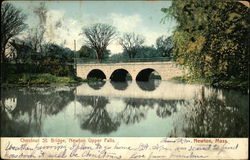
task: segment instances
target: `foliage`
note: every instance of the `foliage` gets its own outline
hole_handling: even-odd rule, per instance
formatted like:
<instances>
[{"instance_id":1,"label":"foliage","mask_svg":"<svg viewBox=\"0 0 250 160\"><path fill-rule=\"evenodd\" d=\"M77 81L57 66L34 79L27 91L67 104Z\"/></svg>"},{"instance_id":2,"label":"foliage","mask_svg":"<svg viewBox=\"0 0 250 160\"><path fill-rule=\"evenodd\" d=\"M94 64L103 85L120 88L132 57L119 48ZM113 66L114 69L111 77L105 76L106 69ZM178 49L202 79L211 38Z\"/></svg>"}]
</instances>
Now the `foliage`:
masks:
<instances>
[{"instance_id":1,"label":"foliage","mask_svg":"<svg viewBox=\"0 0 250 160\"><path fill-rule=\"evenodd\" d=\"M48 43L44 46L45 48L45 54L46 52L45 58L55 59L60 61L62 63L69 62L73 62L74 54L75 53L68 48L65 48L56 44L52 43Z\"/></svg>"},{"instance_id":2,"label":"foliage","mask_svg":"<svg viewBox=\"0 0 250 160\"><path fill-rule=\"evenodd\" d=\"M162 56L167 57L172 57L173 45L172 40L172 36L166 38L165 36L161 36L157 38L156 42L156 46L157 50L161 52L162 54Z\"/></svg>"},{"instance_id":3,"label":"foliage","mask_svg":"<svg viewBox=\"0 0 250 160\"><path fill-rule=\"evenodd\" d=\"M87 28L83 29L83 32L86 37L87 38L86 43L94 49L95 49L96 53L96 56L99 61L100 63L104 57L104 54L108 45L109 45L113 38L114 39L116 35L116 30L113 26L106 24L97 23Z\"/></svg>"},{"instance_id":4,"label":"foliage","mask_svg":"<svg viewBox=\"0 0 250 160\"><path fill-rule=\"evenodd\" d=\"M49 73L56 76L63 76L74 77L75 73L75 72L72 65L61 64L59 61L59 60L47 58L47 59L42 60L41 63L34 63L16 64L2 64L2 75L4 79L8 78L8 75L11 74L31 73Z\"/></svg>"},{"instance_id":5,"label":"foliage","mask_svg":"<svg viewBox=\"0 0 250 160\"><path fill-rule=\"evenodd\" d=\"M82 45L84 46L81 46L80 50L78 51L77 52L78 57L80 58L84 58L95 59L96 55L95 57L95 50L92 48L86 45Z\"/></svg>"},{"instance_id":6,"label":"foliage","mask_svg":"<svg viewBox=\"0 0 250 160\"><path fill-rule=\"evenodd\" d=\"M56 59L47 58L43 60L39 66L39 69L40 73L48 73L52 74L56 76L73 76L74 72L72 66L66 65L61 63L60 60Z\"/></svg>"},{"instance_id":7,"label":"foliage","mask_svg":"<svg viewBox=\"0 0 250 160\"><path fill-rule=\"evenodd\" d=\"M86 60L86 59L90 60L97 59L96 55L96 51L92 48L86 45L83 45L77 53L78 57ZM108 50L106 49L103 53L103 59L105 59L109 58L110 54L111 54L110 50Z\"/></svg>"},{"instance_id":8,"label":"foliage","mask_svg":"<svg viewBox=\"0 0 250 160\"><path fill-rule=\"evenodd\" d=\"M7 2L3 2L1 6L1 35L1 62L5 62L6 61L5 52L6 46L10 39L17 35L21 32L26 28L26 24L24 22L26 18L26 15L23 14L21 10L17 9L11 4Z\"/></svg>"},{"instance_id":9,"label":"foliage","mask_svg":"<svg viewBox=\"0 0 250 160\"><path fill-rule=\"evenodd\" d=\"M239 90L244 93L247 93L248 91L248 85L249 85L248 81L242 81L241 79L233 78L235 79L225 80L218 81L212 84L213 87L227 89L234 89ZM178 81L186 83L203 84L210 85L214 80L212 79L197 77L193 75L187 75L189 76L175 77L170 80Z\"/></svg>"},{"instance_id":10,"label":"foliage","mask_svg":"<svg viewBox=\"0 0 250 160\"><path fill-rule=\"evenodd\" d=\"M144 46L139 48L138 48L137 52L138 52L136 56L134 57L137 58L149 58L158 57L162 57L161 51L160 53L154 46Z\"/></svg>"},{"instance_id":11,"label":"foliage","mask_svg":"<svg viewBox=\"0 0 250 160\"><path fill-rule=\"evenodd\" d=\"M162 53L153 46L144 46L137 48L136 53L136 55L132 58L147 58L162 57ZM110 60L117 60L119 59L124 60L128 60L130 59L129 56L126 51L122 51L124 52L117 54L113 54L110 58Z\"/></svg>"},{"instance_id":12,"label":"foliage","mask_svg":"<svg viewBox=\"0 0 250 160\"><path fill-rule=\"evenodd\" d=\"M59 84L76 83L76 79L75 81L72 77L57 77L53 75L47 73L37 74L26 73L24 74L12 74L8 75L8 78L5 82L5 84L10 84L27 85L32 85L49 84L55 83Z\"/></svg>"},{"instance_id":13,"label":"foliage","mask_svg":"<svg viewBox=\"0 0 250 160\"><path fill-rule=\"evenodd\" d=\"M213 79L213 83L224 80L237 79L244 81L248 79L248 59L249 35L249 27L250 27L248 15L249 15L249 9L240 3L231 1L216 1L194 0L181 1L181 0L172 1L172 6L167 9L162 9L162 11L176 19L178 25L173 37L173 41L175 46L174 53L177 62L189 67L191 72L197 77Z\"/></svg>"},{"instance_id":14,"label":"foliage","mask_svg":"<svg viewBox=\"0 0 250 160\"><path fill-rule=\"evenodd\" d=\"M48 58L52 59L56 59L60 61L60 63L73 62L74 54L74 53L71 49L63 47L53 43L48 43L41 46L39 50L32 44L27 41L18 39L19 38L15 38L14 40L9 43L13 46L12 56L10 60L14 60L17 63L28 63L40 62ZM41 53L41 50L43 50L43 53Z\"/></svg>"},{"instance_id":15,"label":"foliage","mask_svg":"<svg viewBox=\"0 0 250 160\"><path fill-rule=\"evenodd\" d=\"M136 54L138 50L142 45L145 41L145 38L144 37L140 35L136 35L135 33L126 33L124 34L123 35L123 36L119 38L119 42L121 46L122 46L124 50L128 55L130 59L133 58L135 58Z\"/></svg>"}]
</instances>

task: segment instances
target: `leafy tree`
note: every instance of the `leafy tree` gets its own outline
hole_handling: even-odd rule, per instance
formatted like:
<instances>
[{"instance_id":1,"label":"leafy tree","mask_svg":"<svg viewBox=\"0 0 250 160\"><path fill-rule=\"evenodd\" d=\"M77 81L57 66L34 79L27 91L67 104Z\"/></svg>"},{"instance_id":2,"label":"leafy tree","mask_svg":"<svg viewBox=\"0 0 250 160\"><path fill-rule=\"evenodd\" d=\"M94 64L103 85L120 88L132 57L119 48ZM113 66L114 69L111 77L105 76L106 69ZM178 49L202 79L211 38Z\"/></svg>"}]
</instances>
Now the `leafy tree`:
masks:
<instances>
[{"instance_id":1,"label":"leafy tree","mask_svg":"<svg viewBox=\"0 0 250 160\"><path fill-rule=\"evenodd\" d=\"M108 59L110 57L111 53L111 51L106 49L104 52L104 56L103 59Z\"/></svg>"},{"instance_id":2,"label":"leafy tree","mask_svg":"<svg viewBox=\"0 0 250 160\"><path fill-rule=\"evenodd\" d=\"M159 36L161 37L157 38L156 42L156 46L157 50L161 52L162 54L162 56L167 57L171 57L172 55L173 47L172 38L171 36L166 38L165 36Z\"/></svg>"},{"instance_id":3,"label":"leafy tree","mask_svg":"<svg viewBox=\"0 0 250 160\"><path fill-rule=\"evenodd\" d=\"M162 11L176 19L178 25L173 37L173 41L175 45L174 54L176 57L176 61L184 65L188 66L193 74L200 77L207 78L217 81L234 79L238 79L244 81L248 79L248 67L249 29L250 25L248 16L249 14L249 8L238 2L228 1L218 1L192 0L183 1L177 0L172 2L172 6L167 9L163 7Z\"/></svg>"},{"instance_id":4,"label":"leafy tree","mask_svg":"<svg viewBox=\"0 0 250 160\"><path fill-rule=\"evenodd\" d=\"M96 51L92 48L86 45L83 45L80 49L78 52L77 50L77 54L79 58L82 58L90 60L97 59L96 55ZM108 50L106 49L103 53L103 59L105 59L109 58L110 53L111 54L110 50Z\"/></svg>"},{"instance_id":5,"label":"leafy tree","mask_svg":"<svg viewBox=\"0 0 250 160\"><path fill-rule=\"evenodd\" d=\"M151 58L158 57L162 57L161 51L160 53L154 46L144 46L139 48L138 48L137 52L138 52L136 56L136 58Z\"/></svg>"},{"instance_id":6,"label":"leafy tree","mask_svg":"<svg viewBox=\"0 0 250 160\"><path fill-rule=\"evenodd\" d=\"M73 60L74 54L75 53L68 48L65 48L56 44L52 43L49 43L44 46L46 49L46 57L48 57L52 59L55 59L60 60L61 63L70 62L74 61Z\"/></svg>"},{"instance_id":7,"label":"leafy tree","mask_svg":"<svg viewBox=\"0 0 250 160\"><path fill-rule=\"evenodd\" d=\"M144 46L137 48L136 53L137 54L133 57L136 58L147 58L162 57L162 53L159 51L153 46ZM126 51L122 51L124 52L118 54L114 54L109 58L112 60L121 61L125 61L130 59L129 56Z\"/></svg>"},{"instance_id":8,"label":"leafy tree","mask_svg":"<svg viewBox=\"0 0 250 160\"><path fill-rule=\"evenodd\" d=\"M80 59L81 58L89 58L94 59L95 57L95 50L92 48L86 45L85 45L81 46L81 47L79 51L77 51L77 53Z\"/></svg>"},{"instance_id":9,"label":"leafy tree","mask_svg":"<svg viewBox=\"0 0 250 160\"><path fill-rule=\"evenodd\" d=\"M5 62L6 60L5 52L7 43L8 43L10 39L17 35L21 32L26 28L26 24L24 22L26 18L26 15L23 14L22 11L16 8L11 4L6 2L3 2L1 8L1 62Z\"/></svg>"},{"instance_id":10,"label":"leafy tree","mask_svg":"<svg viewBox=\"0 0 250 160\"><path fill-rule=\"evenodd\" d=\"M121 53L113 54L108 58L111 60L119 62L125 61L129 59L127 54L124 52Z\"/></svg>"},{"instance_id":11,"label":"leafy tree","mask_svg":"<svg viewBox=\"0 0 250 160\"><path fill-rule=\"evenodd\" d=\"M133 58L135 58L135 56L137 52L137 51L142 45L145 41L145 38L144 37L140 35L136 35L135 33L125 33L119 40L120 45L122 46L125 52L127 52L128 55L130 59Z\"/></svg>"},{"instance_id":12,"label":"leafy tree","mask_svg":"<svg viewBox=\"0 0 250 160\"><path fill-rule=\"evenodd\" d=\"M104 57L104 53L105 53L107 47L114 38L115 38L116 34L116 30L113 26L106 24L97 23L87 28L83 29L83 32L86 37L87 38L86 43L93 48L96 52L96 56L99 61L100 63Z\"/></svg>"}]
</instances>

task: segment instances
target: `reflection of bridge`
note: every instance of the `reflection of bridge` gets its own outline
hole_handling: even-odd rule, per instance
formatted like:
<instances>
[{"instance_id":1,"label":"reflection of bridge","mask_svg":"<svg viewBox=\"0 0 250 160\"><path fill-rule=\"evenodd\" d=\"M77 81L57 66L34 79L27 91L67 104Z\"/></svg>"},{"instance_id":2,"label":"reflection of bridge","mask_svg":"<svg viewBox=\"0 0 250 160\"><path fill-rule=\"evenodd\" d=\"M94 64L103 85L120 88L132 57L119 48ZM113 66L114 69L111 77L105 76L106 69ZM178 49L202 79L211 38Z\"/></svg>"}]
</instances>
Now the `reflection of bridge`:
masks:
<instances>
[{"instance_id":1,"label":"reflection of bridge","mask_svg":"<svg viewBox=\"0 0 250 160\"><path fill-rule=\"evenodd\" d=\"M112 97L116 97L143 98L156 99L173 100L177 100L190 99L195 97L198 98L200 94L200 91L202 86L200 85L188 85L166 81L159 81L153 84L147 84L150 82L138 82L133 81L129 82L126 86L123 81L122 83L119 82L115 82L113 83L109 81L105 81L107 82L98 82L101 84L97 87L98 84L94 83L93 86L89 84L85 83L77 87L77 96L97 96ZM141 87L144 85L143 83L145 83L145 86L149 86L152 85L150 89Z\"/></svg>"},{"instance_id":2,"label":"reflection of bridge","mask_svg":"<svg viewBox=\"0 0 250 160\"><path fill-rule=\"evenodd\" d=\"M185 75L185 71L178 66L178 65L171 61L168 62L134 62L120 63L98 64L77 64L77 76L82 77L80 78L86 79L91 77L95 77L103 79L110 79L114 81L125 81L127 75L129 74L132 78L132 80L147 81L152 72L156 72L160 75L162 80L167 80L174 77L179 76Z\"/></svg>"}]
</instances>

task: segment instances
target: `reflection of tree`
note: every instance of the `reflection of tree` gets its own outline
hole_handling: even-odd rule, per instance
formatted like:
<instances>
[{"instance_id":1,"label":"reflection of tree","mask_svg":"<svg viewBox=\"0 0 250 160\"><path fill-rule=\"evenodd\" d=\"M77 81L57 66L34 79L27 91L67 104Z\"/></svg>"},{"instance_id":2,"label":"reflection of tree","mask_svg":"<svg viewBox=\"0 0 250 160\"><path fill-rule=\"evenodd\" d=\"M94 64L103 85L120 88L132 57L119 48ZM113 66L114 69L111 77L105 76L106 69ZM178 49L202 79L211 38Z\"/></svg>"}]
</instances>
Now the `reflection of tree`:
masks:
<instances>
[{"instance_id":1,"label":"reflection of tree","mask_svg":"<svg viewBox=\"0 0 250 160\"><path fill-rule=\"evenodd\" d=\"M28 134L29 129L28 125L24 122L15 122L17 121L10 119L12 118L8 115L8 111L5 106L2 100L1 101L1 137L7 137L5 136L12 137L20 137Z\"/></svg>"},{"instance_id":2,"label":"reflection of tree","mask_svg":"<svg viewBox=\"0 0 250 160\"><path fill-rule=\"evenodd\" d=\"M81 124L81 128L90 130L92 133L97 134L107 134L113 131L116 131L120 123L116 122L113 122L105 108L109 101L107 98L99 96L91 96L87 97L78 97L78 101L84 105L84 106L89 105L91 105L93 108L87 119Z\"/></svg>"},{"instance_id":3,"label":"reflection of tree","mask_svg":"<svg viewBox=\"0 0 250 160\"><path fill-rule=\"evenodd\" d=\"M153 107L153 103L151 103L149 104L150 101L143 99L128 98L123 101L126 103L126 107L124 109L118 116L118 118L126 124L133 124L138 123L143 119L146 117L146 113L149 105L150 106Z\"/></svg>"},{"instance_id":4,"label":"reflection of tree","mask_svg":"<svg viewBox=\"0 0 250 160\"><path fill-rule=\"evenodd\" d=\"M165 117L171 116L172 113L177 111L177 105L178 103L182 103L185 101L183 100L158 100L158 107L156 111L157 116L163 118L167 118Z\"/></svg>"},{"instance_id":5,"label":"reflection of tree","mask_svg":"<svg viewBox=\"0 0 250 160\"><path fill-rule=\"evenodd\" d=\"M207 97L203 96L205 91L203 87L201 95L203 97L200 99L196 98L193 103L190 104L194 106L187 106L192 107L191 114L185 118L187 125L183 129L185 136L190 137L244 137L248 136L247 128L249 127L247 119L248 115L248 109L249 105L247 104L241 105L241 100L247 102L247 95L245 98L241 97L240 99L233 95L234 94L229 95L225 94L225 90L222 94L224 95L224 99L218 99L219 92L213 90L211 94ZM239 95L239 93L236 94Z\"/></svg>"},{"instance_id":6,"label":"reflection of tree","mask_svg":"<svg viewBox=\"0 0 250 160\"><path fill-rule=\"evenodd\" d=\"M10 95L13 97L16 97L16 105L13 110L7 112L8 117L6 117L4 112L1 112L1 121L8 121L2 125L5 129L4 136L42 136L41 128L42 130L42 122L45 116L50 115L54 115L58 113L70 102L74 100L74 95L72 90L68 91L54 91L55 88L49 88L51 89L45 88L40 89L38 88L22 88L18 89L10 89L6 90L1 96L2 102L4 106L5 101L11 98ZM6 113L6 109L1 105L3 109Z\"/></svg>"},{"instance_id":7,"label":"reflection of tree","mask_svg":"<svg viewBox=\"0 0 250 160\"><path fill-rule=\"evenodd\" d=\"M126 90L128 86L128 82L127 81L121 82L116 82L110 81L110 82L115 89L120 90Z\"/></svg>"},{"instance_id":8,"label":"reflection of tree","mask_svg":"<svg viewBox=\"0 0 250 160\"><path fill-rule=\"evenodd\" d=\"M88 82L89 87L93 88L95 90L99 90L100 89L104 86L106 82L104 81L100 81L96 82Z\"/></svg>"},{"instance_id":9,"label":"reflection of tree","mask_svg":"<svg viewBox=\"0 0 250 160\"><path fill-rule=\"evenodd\" d=\"M150 80L145 82L143 81L136 81L136 82L140 89L144 90L145 91L153 91L159 86L160 82L159 80Z\"/></svg>"},{"instance_id":10,"label":"reflection of tree","mask_svg":"<svg viewBox=\"0 0 250 160\"><path fill-rule=\"evenodd\" d=\"M55 92L48 95L43 95L41 100L40 103L42 106L46 106L45 108L45 112L50 115L55 115L59 113L64 107L68 105L68 103L72 102L74 99L74 95L73 91L57 91L59 92Z\"/></svg>"}]
</instances>

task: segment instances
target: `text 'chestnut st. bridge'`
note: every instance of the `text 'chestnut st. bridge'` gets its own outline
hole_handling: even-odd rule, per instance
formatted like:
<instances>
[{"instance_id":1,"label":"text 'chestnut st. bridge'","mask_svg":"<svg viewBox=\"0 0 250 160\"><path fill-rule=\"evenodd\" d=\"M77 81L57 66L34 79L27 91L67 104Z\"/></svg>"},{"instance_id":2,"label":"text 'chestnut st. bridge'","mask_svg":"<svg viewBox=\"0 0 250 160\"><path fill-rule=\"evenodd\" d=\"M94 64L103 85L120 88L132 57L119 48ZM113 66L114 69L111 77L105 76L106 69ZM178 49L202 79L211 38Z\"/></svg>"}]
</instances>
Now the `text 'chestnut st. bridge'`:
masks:
<instances>
[{"instance_id":1,"label":"text 'chestnut st. bridge'","mask_svg":"<svg viewBox=\"0 0 250 160\"><path fill-rule=\"evenodd\" d=\"M128 74L131 76L132 80L144 81L148 81L151 74L152 73L156 73L160 75L162 81L163 80L167 80L173 78L173 77L182 76L187 72L183 69L173 61L172 61L168 58L152 59L154 58L150 59L135 59L128 61L124 62L118 61L103 61L102 63L92 62L77 61L76 69L77 73L77 76L86 79L92 78L105 79L113 81L125 81ZM152 62L147 62L150 61Z\"/></svg>"}]
</instances>

